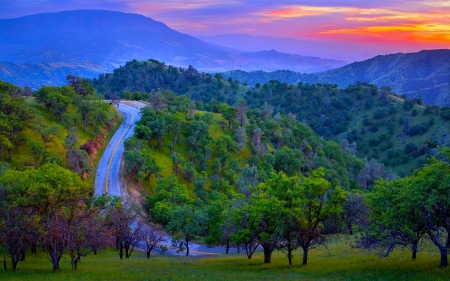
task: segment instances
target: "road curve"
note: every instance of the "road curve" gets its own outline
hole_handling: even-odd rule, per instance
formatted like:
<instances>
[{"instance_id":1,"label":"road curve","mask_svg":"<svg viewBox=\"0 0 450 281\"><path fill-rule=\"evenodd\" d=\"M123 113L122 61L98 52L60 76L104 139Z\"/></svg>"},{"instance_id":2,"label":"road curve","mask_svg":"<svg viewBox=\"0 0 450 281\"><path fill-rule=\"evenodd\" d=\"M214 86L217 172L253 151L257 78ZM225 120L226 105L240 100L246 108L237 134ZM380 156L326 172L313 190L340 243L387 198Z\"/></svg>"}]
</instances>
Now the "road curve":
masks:
<instances>
[{"instance_id":1,"label":"road curve","mask_svg":"<svg viewBox=\"0 0 450 281\"><path fill-rule=\"evenodd\" d=\"M109 142L98 164L95 182L95 197L106 193L112 196L121 196L120 181L119 183L120 164L124 150L124 145L123 147L124 140L132 136L136 122L140 119L139 111L137 108L121 103L118 109L123 115L124 119L122 124L119 128Z\"/></svg>"}]
</instances>

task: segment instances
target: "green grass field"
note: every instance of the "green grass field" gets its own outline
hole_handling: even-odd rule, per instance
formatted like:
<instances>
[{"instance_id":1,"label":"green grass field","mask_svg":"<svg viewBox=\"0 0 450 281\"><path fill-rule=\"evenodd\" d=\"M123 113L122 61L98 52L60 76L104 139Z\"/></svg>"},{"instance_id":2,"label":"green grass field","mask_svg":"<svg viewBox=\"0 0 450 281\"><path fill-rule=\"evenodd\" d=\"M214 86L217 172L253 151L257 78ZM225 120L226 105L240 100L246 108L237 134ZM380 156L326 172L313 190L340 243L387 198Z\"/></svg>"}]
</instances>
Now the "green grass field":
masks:
<instances>
[{"instance_id":1,"label":"green grass field","mask_svg":"<svg viewBox=\"0 0 450 281\"><path fill-rule=\"evenodd\" d=\"M155 255L148 260L142 253L136 252L128 260L119 260L117 253L112 250L103 250L97 256L91 255L82 259L77 270L71 269L70 258L66 255L61 261L61 270L57 272L52 272L51 265L43 252L36 255L28 254L26 261L19 263L17 271L0 272L0 280L78 280L204 280L346 280L450 280L450 267L444 268L438 268L439 256L433 247L422 250L415 261L411 260L409 251L400 250L395 252L388 258L380 259L376 256L367 252L350 248L348 238L342 237L333 239L326 248L311 250L307 266L301 266L301 252L296 252L293 265L289 267L287 259L282 252L274 252L271 264L264 264L262 253L256 253L249 261L244 254L222 255L203 257L167 256Z\"/></svg>"}]
</instances>

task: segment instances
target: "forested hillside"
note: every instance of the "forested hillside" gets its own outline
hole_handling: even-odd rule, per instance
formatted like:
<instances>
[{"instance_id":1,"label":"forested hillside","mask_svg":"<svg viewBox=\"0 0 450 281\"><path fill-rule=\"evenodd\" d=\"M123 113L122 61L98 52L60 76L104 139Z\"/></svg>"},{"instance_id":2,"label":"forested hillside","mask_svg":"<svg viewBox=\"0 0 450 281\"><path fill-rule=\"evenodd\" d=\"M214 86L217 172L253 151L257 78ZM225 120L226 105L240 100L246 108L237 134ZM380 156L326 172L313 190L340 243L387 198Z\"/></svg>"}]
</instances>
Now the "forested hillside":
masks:
<instances>
[{"instance_id":1,"label":"forested hillside","mask_svg":"<svg viewBox=\"0 0 450 281\"><path fill-rule=\"evenodd\" d=\"M266 104L260 109L250 109L242 102L235 108L222 103L215 112L196 110L200 104L167 90L149 94L149 107L141 109L142 117L135 128L134 136L125 142L124 167L129 183L138 182L142 185L140 192L146 196L145 206L152 221L162 225L172 236L172 246L189 255L193 241L201 241L209 246L220 246L225 248L226 254L233 247L242 247L250 260L259 246L263 249L264 263L270 263L274 249L282 250L292 265L294 251L300 248L303 252L302 265L308 264L308 251L326 243L329 234L358 231L364 234L363 238L355 240L355 247L380 250L380 256L393 250L400 242L412 246L413 258L417 255L417 245L424 237L409 236L409 231L402 228L416 226L414 221L405 219L415 207L404 199L405 218L394 226L388 225L394 218L386 218L399 204L385 205L406 195L403 186L417 195L417 204L422 212L428 212L441 226L445 226L445 216L439 211L431 211L423 202L429 193L436 191L436 197L427 201L431 204L448 204L448 162L432 159L430 163L410 177L394 180L396 176L373 159L365 163L351 154L354 147L324 140L292 115L274 114L273 109ZM433 234L434 224L420 225L420 231L430 231L428 235L441 253L441 257L447 256L447 250L440 247L450 240ZM382 193L391 186L402 186L390 197ZM447 148L443 158L450 156ZM372 201L366 206L365 197ZM447 264L446 260L441 260L441 265ZM446 175L440 181L439 174ZM444 212L448 212L448 207L443 207Z\"/></svg>"},{"instance_id":2,"label":"forested hillside","mask_svg":"<svg viewBox=\"0 0 450 281\"><path fill-rule=\"evenodd\" d=\"M335 84L310 84L306 83L290 84L272 80L268 83L249 86L245 83L231 78L226 79L220 74L213 75L199 72L193 67L186 69L173 67L152 60L143 62L133 61L109 74L103 75L92 81L93 86L104 95L118 94L127 99L147 99L157 91L171 90L179 95L183 94L197 102L202 102L200 107L217 113L220 102L236 106L243 102L250 108L263 108L274 113L290 114L300 121L312 127L315 132L326 139L333 139L344 147L361 158L375 159L397 172L406 175L424 164L427 156L436 154L440 147L449 144L448 117L450 107L424 106L421 99L407 99L395 96L390 87L379 88L375 85L359 82L346 88L340 88Z\"/></svg>"},{"instance_id":3,"label":"forested hillside","mask_svg":"<svg viewBox=\"0 0 450 281\"><path fill-rule=\"evenodd\" d=\"M95 93L93 88L83 79L71 77L71 85L59 87L44 86L33 94L30 88L22 89L6 82L0 82L0 92L1 96L0 111L1 122L0 127L0 160L2 165L21 170L27 167L39 167L46 163L54 162L63 167L69 168L84 177L94 172L93 166L97 152L105 143L108 132L115 126L118 117L115 110L107 103L103 102L103 98Z\"/></svg>"},{"instance_id":4,"label":"forested hillside","mask_svg":"<svg viewBox=\"0 0 450 281\"><path fill-rule=\"evenodd\" d=\"M421 98L426 105L432 104L442 106L446 106L450 105L450 50L444 49L442 50L426 50L415 53L384 55L377 56L367 60L359 62L355 62L342 67L323 72L319 72L310 74L300 73L288 70L280 70L272 72L257 71L253 72L249 72L238 70L230 71L223 74L226 78L230 77L246 82L251 85L258 83L266 83L272 80L277 80L282 82L293 83L303 82L306 83L325 83L338 84L339 87L346 87L359 81L375 84L379 87L384 86L390 86L397 95L405 94L409 98Z\"/></svg>"},{"instance_id":5,"label":"forested hillside","mask_svg":"<svg viewBox=\"0 0 450 281\"><path fill-rule=\"evenodd\" d=\"M227 250L241 244L250 259L259 244L265 249L265 262L269 262L278 240L276 232L277 211L281 211L282 206L289 203L289 196L305 199L304 205L311 204L316 208L323 204L323 211L319 210L311 217L314 212L304 214L306 220L311 220L309 239L326 239L319 233L340 231L341 225L327 218L338 214L346 195L344 190L370 188L374 179L366 170L372 163L366 163L347 152L337 143L320 138L307 126L298 121L291 115L285 116L266 109L249 109L243 104L236 108L220 103L217 113L196 110L197 105L184 96L177 96L171 91L150 94L150 107L142 109L142 117L136 126L134 136L125 142L125 171L129 180L139 181L145 187L141 192L147 196L146 205L153 221L163 225L173 236L173 245L186 251L187 256L192 242L201 239L210 246L224 246ZM265 229L258 230L258 216L265 216L268 224ZM313 246L305 242L305 251ZM235 217L234 212L242 213L242 217ZM324 225L316 225L320 221L327 221ZM376 176L391 177L387 173ZM293 188L293 194L289 193L288 188Z\"/></svg>"}]
</instances>

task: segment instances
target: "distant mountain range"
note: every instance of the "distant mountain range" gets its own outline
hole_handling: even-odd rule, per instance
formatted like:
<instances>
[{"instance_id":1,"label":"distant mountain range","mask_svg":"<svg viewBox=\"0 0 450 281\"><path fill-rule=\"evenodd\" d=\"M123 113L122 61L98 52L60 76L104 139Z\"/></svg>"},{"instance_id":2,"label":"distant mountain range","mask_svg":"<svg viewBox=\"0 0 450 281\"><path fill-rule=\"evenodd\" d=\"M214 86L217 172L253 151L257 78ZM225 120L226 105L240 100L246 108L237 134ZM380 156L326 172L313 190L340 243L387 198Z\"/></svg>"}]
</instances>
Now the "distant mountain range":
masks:
<instances>
[{"instance_id":1,"label":"distant mountain range","mask_svg":"<svg viewBox=\"0 0 450 281\"><path fill-rule=\"evenodd\" d=\"M199 70L212 72L236 69L273 71L279 69L287 69L308 73L327 70L345 65L344 61L280 53L275 51L253 52L243 52L205 42L192 36L175 31L164 24L142 15L100 10L80 10L54 13L46 13L12 19L0 19L0 61L5 63L1 64L0 78L23 86L24 80L10 74L19 68L24 77L34 77L39 81L48 81L53 84L65 83L58 76L47 72L49 65L58 65L58 69L62 71L60 65L64 64L75 72L94 77L106 69L110 71L132 59L143 60L154 59L185 68L194 64ZM86 62L99 62L99 67L86 67ZM43 70L35 63L47 63Z\"/></svg>"},{"instance_id":2,"label":"distant mountain range","mask_svg":"<svg viewBox=\"0 0 450 281\"><path fill-rule=\"evenodd\" d=\"M442 106L450 104L450 50L446 49L440 50L426 50L414 53L385 55L375 57L361 62L357 62L335 69L323 72L308 74L298 73L291 71L277 71L268 73L261 71L256 72L234 71L223 74L227 77L230 76L241 81L249 82L249 84L264 83L274 79L282 82L295 83L301 82L314 83L322 82L337 84L341 87L346 87L359 81L368 82L380 86L389 85L398 94L406 94L409 98L421 97L425 104L434 104Z\"/></svg>"},{"instance_id":3,"label":"distant mountain range","mask_svg":"<svg viewBox=\"0 0 450 281\"><path fill-rule=\"evenodd\" d=\"M230 34L199 39L176 31L164 24L142 15L100 10L79 10L54 13L46 13L12 19L0 19L0 79L22 86L29 85L36 89L42 85L60 85L65 83L65 75L72 74L92 78L96 77L101 73L109 72L131 60L143 60L154 59L176 66L186 68L191 65L204 72L222 72L239 69L231 74L234 78L251 83L264 82L273 79L290 82L302 81L311 83L322 82L335 83L342 87L352 84L359 80L380 85L389 85L399 94L405 93L410 97L422 97L425 103L449 104L449 50L434 50L415 53L378 56L371 59L346 65L344 61L314 57L315 54L343 54L345 45L333 45L292 39ZM267 48L274 45L277 51Z\"/></svg>"}]
</instances>

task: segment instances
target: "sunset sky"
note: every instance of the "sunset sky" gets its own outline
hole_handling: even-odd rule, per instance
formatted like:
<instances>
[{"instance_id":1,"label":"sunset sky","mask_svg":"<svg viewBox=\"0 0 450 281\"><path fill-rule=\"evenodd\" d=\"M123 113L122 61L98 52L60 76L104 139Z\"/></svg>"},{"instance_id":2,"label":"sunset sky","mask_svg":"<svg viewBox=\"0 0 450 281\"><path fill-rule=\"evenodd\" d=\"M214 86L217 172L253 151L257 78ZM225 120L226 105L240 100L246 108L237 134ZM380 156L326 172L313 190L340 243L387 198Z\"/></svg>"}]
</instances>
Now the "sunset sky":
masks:
<instances>
[{"instance_id":1,"label":"sunset sky","mask_svg":"<svg viewBox=\"0 0 450 281\"><path fill-rule=\"evenodd\" d=\"M234 33L280 37L288 37L305 40L331 40L370 44L374 44L394 46L400 50L404 47L416 49L450 48L450 1L420 0L373 0L369 1L357 0L300 1L236 0L201 0L187 1L171 0L167 1L119 0L6 0L0 0L0 18L13 18L37 13L79 9L101 9L128 12L141 14L163 22L172 28L187 34L205 36Z\"/></svg>"}]
</instances>

